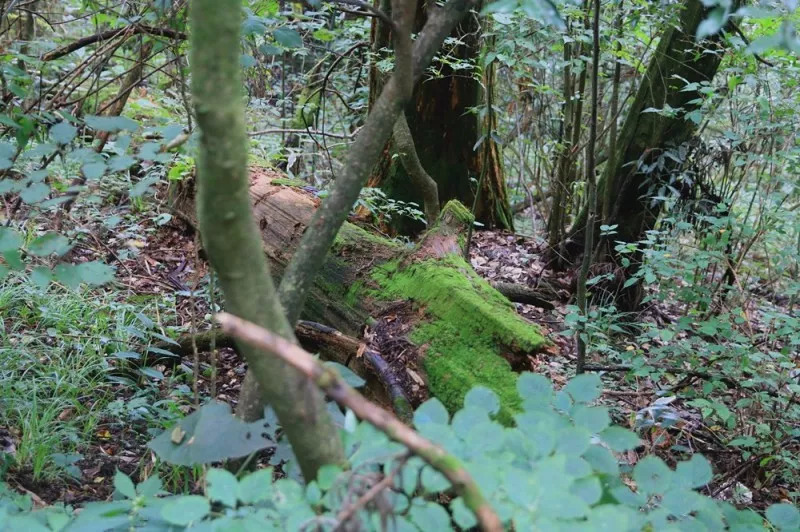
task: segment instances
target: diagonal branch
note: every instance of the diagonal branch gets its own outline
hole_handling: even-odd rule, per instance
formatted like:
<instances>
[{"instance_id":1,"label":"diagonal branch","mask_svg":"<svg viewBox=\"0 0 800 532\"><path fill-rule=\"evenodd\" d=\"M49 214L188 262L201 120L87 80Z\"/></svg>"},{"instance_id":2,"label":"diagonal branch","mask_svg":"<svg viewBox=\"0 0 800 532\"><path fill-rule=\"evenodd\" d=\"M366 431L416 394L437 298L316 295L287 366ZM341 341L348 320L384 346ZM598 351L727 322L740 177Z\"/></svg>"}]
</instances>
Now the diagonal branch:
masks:
<instances>
[{"instance_id":1,"label":"diagonal branch","mask_svg":"<svg viewBox=\"0 0 800 532\"><path fill-rule=\"evenodd\" d=\"M338 232L357 198L372 169L375 165L400 113L410 98L414 83L419 80L445 39L457 24L474 4L475 0L450 0L441 8L434 10L411 48L409 34L415 10L413 3L396 0L392 10L396 23L402 30L401 36L393 33L396 69L375 104L364 126L360 131L349 152L343 172L337 179L329 195L315 214L305 233L297 250L285 273L279 289L280 297L290 322L295 322L299 316L313 281Z\"/></svg>"},{"instance_id":2,"label":"diagonal branch","mask_svg":"<svg viewBox=\"0 0 800 532\"><path fill-rule=\"evenodd\" d=\"M135 24L134 25L100 32L77 40L69 44L46 53L42 57L42 61L51 61L62 57L82 48L99 42L103 42L109 40L126 33L130 35L145 34L160 36L178 40L185 40L188 36L183 32L178 31L168 28L164 28Z\"/></svg>"},{"instance_id":3,"label":"diagonal branch","mask_svg":"<svg viewBox=\"0 0 800 532\"><path fill-rule=\"evenodd\" d=\"M298 346L263 328L227 313L221 313L215 316L224 331L246 343L279 358L299 371L312 381L332 399L342 406L350 409L357 417L368 422L383 432L392 440L402 444L447 478L456 493L463 498L465 504L476 516L483 531L498 532L503 529L499 518L459 459L436 444L428 440L400 421L392 414L367 400L347 384L336 371L321 364L310 354Z\"/></svg>"}]
</instances>

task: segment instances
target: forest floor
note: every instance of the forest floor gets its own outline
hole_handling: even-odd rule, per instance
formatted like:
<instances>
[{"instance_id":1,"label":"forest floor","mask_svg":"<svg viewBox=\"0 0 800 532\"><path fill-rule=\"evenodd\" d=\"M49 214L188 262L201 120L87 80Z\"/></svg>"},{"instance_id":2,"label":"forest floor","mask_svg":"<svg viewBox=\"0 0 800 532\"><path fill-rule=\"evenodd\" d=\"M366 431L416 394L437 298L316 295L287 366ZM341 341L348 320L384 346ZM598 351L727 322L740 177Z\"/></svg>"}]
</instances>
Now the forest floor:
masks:
<instances>
[{"instance_id":1,"label":"forest floor","mask_svg":"<svg viewBox=\"0 0 800 532\"><path fill-rule=\"evenodd\" d=\"M194 357L172 358L157 356L155 364L142 360L134 361L118 351L104 354L111 382L97 383L97 389L83 392L78 410L92 412L93 421L72 446L75 452L58 454L59 470L38 474L31 468L11 468L6 478L12 487L31 494L37 504L60 502L74 504L111 497L114 473L117 468L136 479L147 476L156 469L169 486L199 490L199 472L159 465L146 445L151 438L194 407ZM111 232L107 238L87 237L72 253L73 262L101 259L117 268L117 280L113 292L119 303L143 309L126 327L131 343L156 356L164 339L182 332L207 330L212 313L207 290L192 292L207 275L207 265L197 257L194 230L177 217L167 222L157 216L139 219L135 230ZM719 428L707 426L696 409L685 405L670 394L670 389L645 377L626 377L626 372L605 371L603 399L615 422L633 428L638 420L657 417L667 411L678 420L667 430L657 423L639 433L644 445L620 458L631 465L647 454L656 453L672 465L687 452L699 451L711 460L718 477L706 490L711 495L729 499L736 490L739 504L759 507L779 499L796 487L776 485L771 492L748 490L746 470L752 458L746 459L718 436ZM516 303L518 313L539 327L555 344L542 353L530 355L523 369L547 376L560 388L574 375L575 344L566 324L574 281L570 274L556 275L544 268L540 240L502 232L486 231L476 233L471 250L471 264L488 281L500 281L535 287L547 282L560 297L553 311ZM202 400L212 396L233 404L246 369L232 349L222 348L216 356L216 378L211 373L212 355L204 352L197 354L200 364L197 392ZM0 442L7 450L20 447L21 426L3 427L0 421ZM678 310L652 304L635 319L668 321ZM68 423L76 413L76 406L67 404L53 413L53 424ZM90 235L103 234L96 218L86 229ZM596 354L592 354L594 364L605 362ZM691 384L680 377L677 385ZM102 304L114 310L111 301Z\"/></svg>"}]
</instances>

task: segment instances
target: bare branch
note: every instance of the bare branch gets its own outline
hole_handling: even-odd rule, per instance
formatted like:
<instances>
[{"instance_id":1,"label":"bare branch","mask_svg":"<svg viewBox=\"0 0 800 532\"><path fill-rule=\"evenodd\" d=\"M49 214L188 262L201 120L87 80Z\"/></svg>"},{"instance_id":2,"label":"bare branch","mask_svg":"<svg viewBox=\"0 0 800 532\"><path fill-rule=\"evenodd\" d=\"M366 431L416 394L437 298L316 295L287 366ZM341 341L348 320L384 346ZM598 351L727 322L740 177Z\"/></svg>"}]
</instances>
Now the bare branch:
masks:
<instances>
[{"instance_id":1,"label":"bare branch","mask_svg":"<svg viewBox=\"0 0 800 532\"><path fill-rule=\"evenodd\" d=\"M162 28L137 24L130 26L104 31L77 40L69 44L46 53L42 57L42 61L51 61L69 54L77 50L96 43L106 41L126 33L130 35L141 34L147 34L171 38L171 39L184 40L187 38L186 34L169 28Z\"/></svg>"},{"instance_id":2,"label":"bare branch","mask_svg":"<svg viewBox=\"0 0 800 532\"><path fill-rule=\"evenodd\" d=\"M215 317L224 331L244 342L279 358L299 371L310 379L332 399L342 406L350 409L357 417L370 423L383 432L392 440L402 444L447 478L456 493L463 498L465 504L476 516L483 531L502 532L502 526L499 518L459 459L425 438L400 421L392 414L366 399L348 385L335 370L324 366L302 348L259 326L226 313L220 313Z\"/></svg>"}]
</instances>

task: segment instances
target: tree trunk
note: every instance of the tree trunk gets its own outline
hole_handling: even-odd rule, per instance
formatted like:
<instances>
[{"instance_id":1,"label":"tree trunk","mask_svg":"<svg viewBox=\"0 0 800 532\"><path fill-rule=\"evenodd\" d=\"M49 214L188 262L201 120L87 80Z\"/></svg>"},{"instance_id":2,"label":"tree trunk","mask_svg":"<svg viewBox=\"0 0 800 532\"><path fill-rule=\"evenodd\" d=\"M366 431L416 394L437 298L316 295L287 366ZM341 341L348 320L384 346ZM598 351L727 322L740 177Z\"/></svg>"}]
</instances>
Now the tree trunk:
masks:
<instances>
[{"instance_id":1,"label":"tree trunk","mask_svg":"<svg viewBox=\"0 0 800 532\"><path fill-rule=\"evenodd\" d=\"M461 257L466 226L473 220L466 208L452 201L443 210L437 222L416 247L410 250L349 223L342 227L332 251L327 257L303 312L302 318L332 326L348 335L357 336L368 326L367 343L385 360L415 406L430 393L439 398L452 412L460 408L467 390L476 385L483 385L497 392L503 404L501 418L507 421L519 405L513 367L522 367L527 359L525 355L541 349L547 343L536 327L519 316L510 302L475 273ZM255 218L261 230L264 251L276 278L291 258L319 202L316 197L300 188L276 185L275 173L253 171L249 192Z\"/></svg>"},{"instance_id":2,"label":"tree trunk","mask_svg":"<svg viewBox=\"0 0 800 532\"><path fill-rule=\"evenodd\" d=\"M616 233L608 237L613 242L637 243L648 230L654 229L662 207L662 202L653 202L652 196L680 167L680 163L671 162L663 153L682 146L695 135L697 127L695 112L701 107L703 97L699 89L713 79L722 58L719 34L699 43L694 39L699 25L709 13L700 0L689 0L683 7L677 24L668 28L662 37L625 120L616 143L616 152L604 169L598 191L604 200L601 211L609 215L602 223L616 226ZM588 217L585 209L573 225L566 252L574 257L583 246ZM631 311L637 308L643 295L640 283L617 290L617 304L621 309ZM613 245L603 239L595 239L599 260L622 264L624 259L612 249ZM627 254L630 264L625 270L625 279L635 274L641 261L641 255ZM597 237L600 220L596 220L591 227ZM675 111L671 113L648 112L670 108ZM605 190L606 185L613 187L613 191Z\"/></svg>"},{"instance_id":3,"label":"tree trunk","mask_svg":"<svg viewBox=\"0 0 800 532\"><path fill-rule=\"evenodd\" d=\"M472 205L478 180L484 167L488 170L476 210L476 219L489 227L512 228L513 218L507 196L500 152L492 138L484 140L494 145L491 150L473 149L481 135L482 119L472 110L484 103L480 80L470 70L454 71L445 65L436 76L425 79L415 88L412 105L406 111L406 116L420 162L427 173L437 182L440 205L457 198L463 205ZM422 206L424 199L398 158L393 156L398 149L390 141L368 184L382 189L393 199L415 202ZM476 15L470 14L457 28L453 35L462 41L449 55L455 60L477 64L481 54L481 28ZM415 23L415 32L420 30L428 17L425 5L420 2ZM370 88L374 94L381 86L380 73L372 68ZM416 232L421 226L405 222L396 225L401 232ZM373 38L381 37L383 33L374 29ZM487 83L486 90L493 90L493 83Z\"/></svg>"},{"instance_id":4,"label":"tree trunk","mask_svg":"<svg viewBox=\"0 0 800 532\"><path fill-rule=\"evenodd\" d=\"M190 7L192 30L191 36L192 92L195 111L201 134L197 170L197 207L199 225L207 254L218 275L228 310L238 316L267 328L294 342L293 328L280 305L259 241L259 236L251 212L248 191L247 150L248 146L243 105L241 98L240 40L241 4L238 0L193 0ZM311 482L322 465L342 463L344 456L339 431L332 423L322 395L301 373L278 359L266 356L257 349L242 343L239 349L247 361L260 393L246 399L261 406L268 404L272 406L291 444L305 478ZM245 401L240 397L240 408Z\"/></svg>"}]
</instances>

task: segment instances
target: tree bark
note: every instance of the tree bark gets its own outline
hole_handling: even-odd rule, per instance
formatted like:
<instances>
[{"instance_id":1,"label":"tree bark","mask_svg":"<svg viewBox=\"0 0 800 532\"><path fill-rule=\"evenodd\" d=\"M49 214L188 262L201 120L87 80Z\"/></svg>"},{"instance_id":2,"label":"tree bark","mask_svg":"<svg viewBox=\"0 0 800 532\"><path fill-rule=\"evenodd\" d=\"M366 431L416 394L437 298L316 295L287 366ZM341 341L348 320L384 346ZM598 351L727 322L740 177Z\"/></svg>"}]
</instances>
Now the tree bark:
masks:
<instances>
[{"instance_id":1,"label":"tree bark","mask_svg":"<svg viewBox=\"0 0 800 532\"><path fill-rule=\"evenodd\" d=\"M260 243L260 237L252 217L248 192L247 139L241 94L240 45L241 3L236 0L194 0L190 7L192 26L191 40L192 88L195 111L201 135L197 169L198 192L197 196L198 220L207 254L219 277L228 310L236 315L270 329L290 341L294 341L293 328L281 308ZM260 396L246 398L258 402L258 408L268 403L273 407L291 444L305 478L312 481L322 465L342 463L344 456L339 433L329 417L322 393L310 386L300 373L285 363L266 356L252 346L240 344L240 350L259 384Z\"/></svg>"},{"instance_id":2,"label":"tree bark","mask_svg":"<svg viewBox=\"0 0 800 532\"><path fill-rule=\"evenodd\" d=\"M677 24L668 28L662 37L627 115L616 143L616 152L604 169L597 189L604 201L601 211L609 214L604 224L617 225L616 233L608 237L614 242L636 243L649 230L654 228L663 204L653 201L649 192L664 183L679 166L675 164L656 164L665 151L679 147L694 136L697 128L691 114L701 108L703 96L699 89L712 80L718 69L723 53L720 34L700 42L695 41L696 29L709 13L700 0L690 0L682 7ZM595 237L599 236L599 219L587 225L587 209L583 209L574 224L565 246L568 256L574 257L582 248L588 227ZM643 295L641 285L637 283L618 292L617 303L619 308L630 311L637 309ZM599 260L621 264L623 258L614 251L606 239L595 238ZM628 277L636 273L642 256L627 254L631 263L626 272ZM670 109L675 113L644 112L649 109ZM614 186L611 192L604 188Z\"/></svg>"},{"instance_id":3,"label":"tree bark","mask_svg":"<svg viewBox=\"0 0 800 532\"><path fill-rule=\"evenodd\" d=\"M437 184L440 206L455 198L465 205L472 205L478 179L485 166L488 171L476 210L476 219L487 226L509 229L513 228L513 218L508 200L499 150L493 138L484 139L494 146L492 150L473 149L481 134L482 120L473 108L480 107L483 101L480 77L469 71L455 71L445 65L437 75L428 77L415 88L411 106L406 111L406 116L421 164ZM389 142L384 148L382 157L372 172L368 185L381 188L393 199L423 204L424 197L410 177L407 169L393 156L398 150L397 142ZM477 70L482 47L481 28L476 15L470 14L451 34L462 42L450 52L455 60L472 63ZM428 4L420 3L417 10L414 31L419 31L429 17ZM405 221L394 225L403 233L420 232L421 224ZM380 73L372 69L370 87L372 91L380 87ZM493 83L488 83L485 90L493 90ZM376 27L384 25L375 20ZM376 36L383 35L377 30Z\"/></svg>"}]
</instances>

